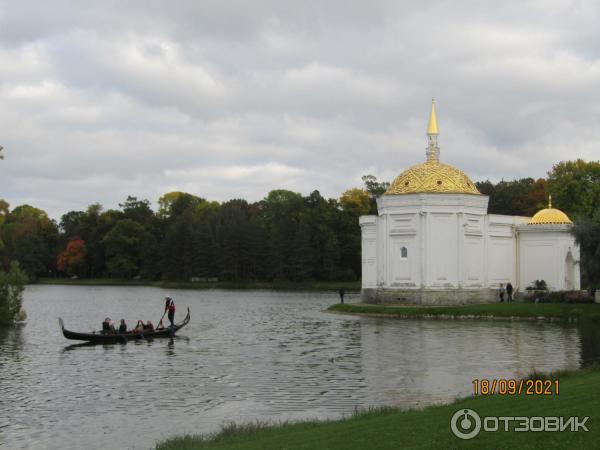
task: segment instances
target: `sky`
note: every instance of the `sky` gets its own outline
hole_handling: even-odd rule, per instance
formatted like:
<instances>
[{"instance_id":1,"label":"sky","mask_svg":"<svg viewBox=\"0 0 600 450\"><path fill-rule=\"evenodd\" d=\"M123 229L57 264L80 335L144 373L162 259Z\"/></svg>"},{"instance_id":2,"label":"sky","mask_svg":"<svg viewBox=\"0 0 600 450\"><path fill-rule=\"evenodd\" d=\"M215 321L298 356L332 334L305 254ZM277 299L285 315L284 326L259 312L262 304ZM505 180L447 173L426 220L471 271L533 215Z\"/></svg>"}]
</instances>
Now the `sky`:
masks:
<instances>
[{"instance_id":1,"label":"sky","mask_svg":"<svg viewBox=\"0 0 600 450\"><path fill-rule=\"evenodd\" d=\"M349 188L362 186L361 176L368 173L388 182L408 167L425 161L426 131L432 96L436 98L442 162L461 168L475 181L543 177L559 160L600 160L600 3L593 1L336 1L110 1L0 1L0 141L5 159L0 162L0 195L14 207L26 203L42 209L58 221L63 213L97 203L116 209L129 195L155 203L163 193L178 190L219 202L239 198L257 202L274 189L288 189L306 195L316 189L327 198L336 198Z\"/></svg>"}]
</instances>

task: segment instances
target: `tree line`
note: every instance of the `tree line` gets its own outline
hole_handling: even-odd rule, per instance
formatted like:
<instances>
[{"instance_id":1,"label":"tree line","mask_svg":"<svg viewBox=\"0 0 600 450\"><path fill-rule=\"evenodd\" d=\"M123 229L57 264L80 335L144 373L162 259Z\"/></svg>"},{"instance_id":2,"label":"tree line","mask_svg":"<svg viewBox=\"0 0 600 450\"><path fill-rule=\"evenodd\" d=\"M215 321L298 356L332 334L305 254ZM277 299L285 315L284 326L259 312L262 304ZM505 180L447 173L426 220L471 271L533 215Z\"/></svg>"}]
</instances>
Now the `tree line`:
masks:
<instances>
[{"instance_id":1,"label":"tree line","mask_svg":"<svg viewBox=\"0 0 600 450\"><path fill-rule=\"evenodd\" d=\"M272 190L263 200L251 203L241 198L219 203L185 192L167 192L158 201L158 208L153 210L149 201L130 196L116 209L104 210L100 204L92 204L83 211L69 211L56 223L42 210L29 205L20 205L11 210L7 203L0 199L0 269L7 269L12 261L17 261L30 279L49 276L131 278L154 280L293 281L324 280L347 281L360 279L361 269L360 215L377 213L376 198L385 192L390 183L378 181L372 174L363 177L364 186L349 189L338 199L326 199L316 190L305 196L286 190ZM600 246L597 227L600 223L600 162L564 161L554 166L546 178L476 182L479 192L490 196L488 213L529 216L547 206L548 195L552 194L553 204L567 213L576 223L577 238L582 244L582 272L586 280L597 284L600 258Z\"/></svg>"},{"instance_id":2,"label":"tree line","mask_svg":"<svg viewBox=\"0 0 600 450\"><path fill-rule=\"evenodd\" d=\"M175 280L206 279L263 281L282 280L302 281L309 280L355 280L360 272L360 231L358 227L358 216L367 212L358 205L350 204L355 198L325 199L317 190L305 196L286 190L274 190L259 202L251 203L238 198L220 204L188 193L170 192L161 197L155 212L148 201L129 197L115 209L104 210L100 204L92 204L84 211L71 211L63 215L57 224L44 211L29 205L22 205L10 210L4 201L0 214L0 265L5 266L16 260L30 278L53 276L130 278Z\"/></svg>"}]
</instances>

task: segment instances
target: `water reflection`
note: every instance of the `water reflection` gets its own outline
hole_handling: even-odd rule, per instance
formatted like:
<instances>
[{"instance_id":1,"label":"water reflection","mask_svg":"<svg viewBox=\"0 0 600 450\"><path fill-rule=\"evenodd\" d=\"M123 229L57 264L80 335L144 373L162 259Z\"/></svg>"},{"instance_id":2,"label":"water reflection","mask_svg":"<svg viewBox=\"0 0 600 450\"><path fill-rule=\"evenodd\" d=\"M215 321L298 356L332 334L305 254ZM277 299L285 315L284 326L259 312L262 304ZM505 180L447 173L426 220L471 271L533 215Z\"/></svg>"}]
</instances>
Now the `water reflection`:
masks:
<instances>
[{"instance_id":1,"label":"water reflection","mask_svg":"<svg viewBox=\"0 0 600 450\"><path fill-rule=\"evenodd\" d=\"M22 349L24 341L23 332L23 328L26 324L17 324L9 326L0 326L0 354L3 357L13 357L18 356L18 352Z\"/></svg>"},{"instance_id":2,"label":"water reflection","mask_svg":"<svg viewBox=\"0 0 600 450\"><path fill-rule=\"evenodd\" d=\"M600 364L600 324L592 322L586 322L579 324L578 328L581 339L581 359L584 366Z\"/></svg>"},{"instance_id":3,"label":"water reflection","mask_svg":"<svg viewBox=\"0 0 600 450\"><path fill-rule=\"evenodd\" d=\"M75 350L79 348L84 348L96 346L98 344L93 343L81 342L83 343L72 344L64 347L62 350L64 352Z\"/></svg>"},{"instance_id":4,"label":"water reflection","mask_svg":"<svg viewBox=\"0 0 600 450\"><path fill-rule=\"evenodd\" d=\"M96 321L108 315L128 318L145 317L154 309L162 313L164 292L153 288L36 287L27 289L25 299L30 321L19 336L0 332L0 380L2 391L0 402L10 402L11 418L0 418L0 441L10 448L96 448L104 446L107 434L122 447L148 448L168 434L213 431L225 421L273 420L337 417L359 408L379 405L418 406L445 401L470 393L472 379L523 376L535 369L543 371L574 368L590 359L598 360L598 328L581 329L549 323L397 320L324 314L321 310L338 299L336 293L297 293L254 291L177 291L176 300L182 311L187 304L196 312L188 326L177 337L108 345L68 345L56 326L55 317L60 316L82 330L97 328Z\"/></svg>"},{"instance_id":5,"label":"water reflection","mask_svg":"<svg viewBox=\"0 0 600 450\"><path fill-rule=\"evenodd\" d=\"M450 401L456 397L471 394L472 379L522 377L535 370L547 372L562 368L577 368L580 362L580 343L578 330L574 327L563 327L548 323L512 322L489 322L413 320L403 321L399 327L397 321L386 319L373 319L373 321L365 320L361 337L362 358L361 371L367 384L369 403L376 404L392 403L403 408Z\"/></svg>"}]
</instances>

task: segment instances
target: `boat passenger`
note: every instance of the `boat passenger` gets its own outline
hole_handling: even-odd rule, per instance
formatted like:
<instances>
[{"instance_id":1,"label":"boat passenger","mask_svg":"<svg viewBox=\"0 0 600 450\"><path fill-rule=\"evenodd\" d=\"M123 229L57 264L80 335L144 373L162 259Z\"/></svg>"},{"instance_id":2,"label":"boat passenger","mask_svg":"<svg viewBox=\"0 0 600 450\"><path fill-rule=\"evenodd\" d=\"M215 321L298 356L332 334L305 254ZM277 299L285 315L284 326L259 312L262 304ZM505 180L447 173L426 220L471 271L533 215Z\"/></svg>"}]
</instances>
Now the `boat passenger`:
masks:
<instances>
[{"instance_id":1,"label":"boat passenger","mask_svg":"<svg viewBox=\"0 0 600 450\"><path fill-rule=\"evenodd\" d=\"M144 324L142 320L138 320L138 321L133 331L136 332L142 332L144 329Z\"/></svg>"},{"instance_id":2,"label":"boat passenger","mask_svg":"<svg viewBox=\"0 0 600 450\"><path fill-rule=\"evenodd\" d=\"M149 319L146 324L144 326L144 330L149 331L154 331L154 327L151 321Z\"/></svg>"},{"instance_id":3,"label":"boat passenger","mask_svg":"<svg viewBox=\"0 0 600 450\"><path fill-rule=\"evenodd\" d=\"M104 321L102 323L102 333L106 334L115 332L114 322L108 317L106 317Z\"/></svg>"},{"instance_id":4,"label":"boat passenger","mask_svg":"<svg viewBox=\"0 0 600 450\"><path fill-rule=\"evenodd\" d=\"M124 319L122 319L120 320L119 333L126 333L127 331L127 327Z\"/></svg>"}]
</instances>

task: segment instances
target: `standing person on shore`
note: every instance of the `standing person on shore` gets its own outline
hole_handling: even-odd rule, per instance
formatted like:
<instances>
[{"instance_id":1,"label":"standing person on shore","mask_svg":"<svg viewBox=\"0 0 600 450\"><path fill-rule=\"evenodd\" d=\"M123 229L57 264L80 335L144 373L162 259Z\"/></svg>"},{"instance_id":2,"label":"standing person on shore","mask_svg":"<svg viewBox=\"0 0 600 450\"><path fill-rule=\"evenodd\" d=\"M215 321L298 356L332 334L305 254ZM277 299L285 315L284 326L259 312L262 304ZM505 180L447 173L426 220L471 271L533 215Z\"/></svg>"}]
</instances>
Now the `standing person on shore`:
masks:
<instances>
[{"instance_id":1,"label":"standing person on shore","mask_svg":"<svg viewBox=\"0 0 600 450\"><path fill-rule=\"evenodd\" d=\"M509 280L506 286L507 302L511 302L513 299L513 287Z\"/></svg>"},{"instance_id":2,"label":"standing person on shore","mask_svg":"<svg viewBox=\"0 0 600 450\"><path fill-rule=\"evenodd\" d=\"M339 290L340 302L341 304L345 304L344 303L345 288L341 287Z\"/></svg>"},{"instance_id":3,"label":"standing person on shore","mask_svg":"<svg viewBox=\"0 0 600 450\"><path fill-rule=\"evenodd\" d=\"M169 295L165 299L165 312L169 311L168 312L168 318L171 324L171 326L174 326L175 305L175 304L173 300Z\"/></svg>"},{"instance_id":4,"label":"standing person on shore","mask_svg":"<svg viewBox=\"0 0 600 450\"><path fill-rule=\"evenodd\" d=\"M504 284L500 284L499 293L500 302L504 302L504 297L505 289L503 285Z\"/></svg>"}]
</instances>

